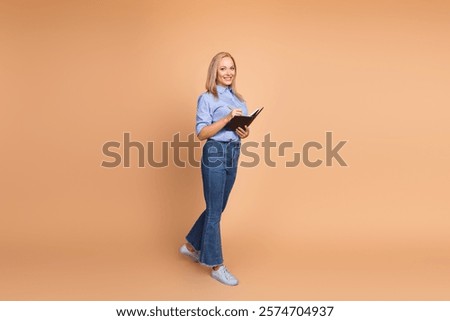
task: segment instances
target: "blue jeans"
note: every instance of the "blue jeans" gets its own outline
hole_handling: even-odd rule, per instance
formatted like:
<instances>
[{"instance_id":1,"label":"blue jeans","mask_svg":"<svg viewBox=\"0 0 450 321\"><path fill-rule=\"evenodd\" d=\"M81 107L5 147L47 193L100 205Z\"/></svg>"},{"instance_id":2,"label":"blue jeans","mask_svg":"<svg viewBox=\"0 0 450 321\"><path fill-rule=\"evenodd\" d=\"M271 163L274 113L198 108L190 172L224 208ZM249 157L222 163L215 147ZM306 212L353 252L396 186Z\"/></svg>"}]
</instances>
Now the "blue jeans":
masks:
<instances>
[{"instance_id":1,"label":"blue jeans","mask_svg":"<svg viewBox=\"0 0 450 321\"><path fill-rule=\"evenodd\" d=\"M206 203L206 208L197 220L185 239L199 252L199 260L203 265L212 266L223 264L220 228L221 217L227 203L229 195L235 181L240 151L240 142L221 142L208 140L203 147L202 162L201 167L204 195Z\"/></svg>"}]
</instances>

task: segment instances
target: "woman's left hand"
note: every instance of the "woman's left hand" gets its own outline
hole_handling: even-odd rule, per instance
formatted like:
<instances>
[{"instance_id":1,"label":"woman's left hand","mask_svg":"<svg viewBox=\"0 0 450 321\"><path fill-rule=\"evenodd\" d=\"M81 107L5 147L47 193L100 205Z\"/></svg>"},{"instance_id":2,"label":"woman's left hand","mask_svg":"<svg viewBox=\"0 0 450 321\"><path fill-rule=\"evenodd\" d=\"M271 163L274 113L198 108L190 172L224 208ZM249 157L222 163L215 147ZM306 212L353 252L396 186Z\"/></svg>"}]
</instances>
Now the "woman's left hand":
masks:
<instances>
[{"instance_id":1,"label":"woman's left hand","mask_svg":"<svg viewBox=\"0 0 450 321\"><path fill-rule=\"evenodd\" d=\"M237 135L242 139L243 139L249 136L250 132L250 130L248 126L246 124L245 129L245 130L240 127L239 126L236 130Z\"/></svg>"}]
</instances>

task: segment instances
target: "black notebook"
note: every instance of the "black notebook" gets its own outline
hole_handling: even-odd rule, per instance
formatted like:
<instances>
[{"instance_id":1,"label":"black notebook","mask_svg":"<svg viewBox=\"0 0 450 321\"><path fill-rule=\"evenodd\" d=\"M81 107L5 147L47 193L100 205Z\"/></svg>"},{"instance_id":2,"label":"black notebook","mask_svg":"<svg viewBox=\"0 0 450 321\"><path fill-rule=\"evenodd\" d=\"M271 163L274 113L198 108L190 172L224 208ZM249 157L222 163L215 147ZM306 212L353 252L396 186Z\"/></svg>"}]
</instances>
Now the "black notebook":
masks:
<instances>
[{"instance_id":1,"label":"black notebook","mask_svg":"<svg viewBox=\"0 0 450 321\"><path fill-rule=\"evenodd\" d=\"M224 127L228 130L236 131L235 130L239 127L240 127L245 130L245 125L249 126L258 115L263 109L265 107L263 107L256 109L251 115L245 116L237 116L233 117L229 123Z\"/></svg>"}]
</instances>

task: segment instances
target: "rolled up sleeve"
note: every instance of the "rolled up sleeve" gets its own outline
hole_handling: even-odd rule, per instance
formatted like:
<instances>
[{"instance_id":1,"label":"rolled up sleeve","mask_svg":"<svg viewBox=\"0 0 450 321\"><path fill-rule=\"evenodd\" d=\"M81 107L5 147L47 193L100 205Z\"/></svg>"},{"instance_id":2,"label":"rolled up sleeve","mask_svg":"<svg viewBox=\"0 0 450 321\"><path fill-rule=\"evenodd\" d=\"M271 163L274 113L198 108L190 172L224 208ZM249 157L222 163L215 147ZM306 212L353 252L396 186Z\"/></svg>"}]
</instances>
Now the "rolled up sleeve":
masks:
<instances>
[{"instance_id":1,"label":"rolled up sleeve","mask_svg":"<svg viewBox=\"0 0 450 321\"><path fill-rule=\"evenodd\" d=\"M198 135L202 129L206 126L210 125L212 122L212 118L207 97L206 98L204 94L198 98L197 106L196 123L196 134Z\"/></svg>"}]
</instances>

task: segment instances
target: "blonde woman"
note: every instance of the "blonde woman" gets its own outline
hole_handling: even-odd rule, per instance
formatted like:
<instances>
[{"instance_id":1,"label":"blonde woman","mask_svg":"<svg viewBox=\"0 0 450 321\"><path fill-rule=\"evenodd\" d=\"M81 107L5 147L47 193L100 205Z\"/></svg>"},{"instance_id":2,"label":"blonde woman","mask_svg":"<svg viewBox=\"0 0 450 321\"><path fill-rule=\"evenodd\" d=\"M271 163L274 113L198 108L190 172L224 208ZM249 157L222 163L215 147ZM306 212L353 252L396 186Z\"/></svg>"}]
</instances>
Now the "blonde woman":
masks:
<instances>
[{"instance_id":1,"label":"blonde woman","mask_svg":"<svg viewBox=\"0 0 450 321\"><path fill-rule=\"evenodd\" d=\"M235 116L248 114L247 107L243 98L236 90L235 86L236 70L236 64L234 59L228 52L221 52L213 57L208 70L206 85L206 91L198 98L196 121L196 132L199 140L207 140L203 148L201 171L206 208L197 220L186 237L187 243L183 244L180 249L181 253L202 264L211 267L211 277L226 285L238 285L238 279L228 271L223 262L220 228L221 217L227 203L229 195L235 181L240 151L240 140L249 136L249 127L239 128L235 131L228 130L224 127Z\"/></svg>"}]
</instances>

